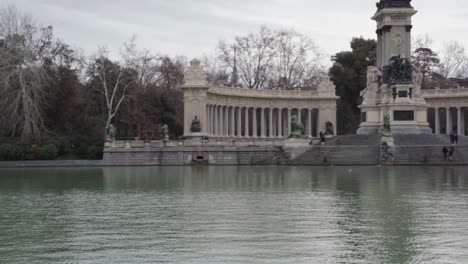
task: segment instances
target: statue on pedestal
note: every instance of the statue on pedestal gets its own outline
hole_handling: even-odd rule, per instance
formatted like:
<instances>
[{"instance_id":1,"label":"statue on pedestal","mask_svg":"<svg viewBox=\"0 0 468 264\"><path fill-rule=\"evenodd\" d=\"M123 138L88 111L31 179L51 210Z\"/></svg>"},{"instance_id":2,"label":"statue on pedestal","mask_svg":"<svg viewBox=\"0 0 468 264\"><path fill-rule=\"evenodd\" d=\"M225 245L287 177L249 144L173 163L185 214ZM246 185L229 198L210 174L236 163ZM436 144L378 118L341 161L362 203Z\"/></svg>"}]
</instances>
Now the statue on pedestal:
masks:
<instances>
[{"instance_id":1,"label":"statue on pedestal","mask_svg":"<svg viewBox=\"0 0 468 264\"><path fill-rule=\"evenodd\" d=\"M334 127L332 123L328 121L327 121L325 125L326 128L325 133L324 135L330 137L330 136L334 136Z\"/></svg>"},{"instance_id":2,"label":"statue on pedestal","mask_svg":"<svg viewBox=\"0 0 468 264\"><path fill-rule=\"evenodd\" d=\"M289 136L289 138L303 138L304 131L304 127L298 120L297 116L293 115L291 119L291 133Z\"/></svg>"},{"instance_id":3,"label":"statue on pedestal","mask_svg":"<svg viewBox=\"0 0 468 264\"><path fill-rule=\"evenodd\" d=\"M412 79L414 87L413 96L419 96L422 88L422 83L424 75L423 74L420 67L416 66L413 66Z\"/></svg>"},{"instance_id":4,"label":"statue on pedestal","mask_svg":"<svg viewBox=\"0 0 468 264\"><path fill-rule=\"evenodd\" d=\"M106 132L107 136L107 141L115 141L115 137L116 137L117 130L113 124L110 124L109 127Z\"/></svg>"},{"instance_id":5,"label":"statue on pedestal","mask_svg":"<svg viewBox=\"0 0 468 264\"><path fill-rule=\"evenodd\" d=\"M390 59L390 63L386 66L383 67L383 83L390 84L408 84L412 82L412 66L410 60L405 58L401 58L401 56L395 56Z\"/></svg>"},{"instance_id":6,"label":"statue on pedestal","mask_svg":"<svg viewBox=\"0 0 468 264\"><path fill-rule=\"evenodd\" d=\"M385 136L391 136L392 132L391 134L390 116L391 115L387 114L384 117L384 121L382 134Z\"/></svg>"},{"instance_id":7,"label":"statue on pedestal","mask_svg":"<svg viewBox=\"0 0 468 264\"><path fill-rule=\"evenodd\" d=\"M169 129L167 124L163 124L160 129L160 134L162 139L163 138L164 140L168 140L169 138Z\"/></svg>"},{"instance_id":8,"label":"statue on pedestal","mask_svg":"<svg viewBox=\"0 0 468 264\"><path fill-rule=\"evenodd\" d=\"M191 132L194 133L200 133L201 131L201 124L199 118L198 120L198 116L195 116L194 120L192 121L191 128Z\"/></svg>"},{"instance_id":9,"label":"statue on pedestal","mask_svg":"<svg viewBox=\"0 0 468 264\"><path fill-rule=\"evenodd\" d=\"M375 66L369 66L367 70L367 87L361 92L361 96L363 96L364 100L372 98L377 98L381 83L381 79L382 75L381 71Z\"/></svg>"}]
</instances>

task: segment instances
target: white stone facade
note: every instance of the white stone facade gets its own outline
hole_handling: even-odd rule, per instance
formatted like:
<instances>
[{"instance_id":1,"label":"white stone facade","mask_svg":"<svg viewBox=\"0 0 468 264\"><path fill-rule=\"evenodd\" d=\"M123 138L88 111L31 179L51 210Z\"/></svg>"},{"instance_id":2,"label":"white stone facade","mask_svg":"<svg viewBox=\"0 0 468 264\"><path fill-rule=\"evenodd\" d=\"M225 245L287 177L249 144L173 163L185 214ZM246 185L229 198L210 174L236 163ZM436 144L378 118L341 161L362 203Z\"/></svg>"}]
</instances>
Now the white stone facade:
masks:
<instances>
[{"instance_id":1,"label":"white stone facade","mask_svg":"<svg viewBox=\"0 0 468 264\"><path fill-rule=\"evenodd\" d=\"M294 114L305 127L305 136L310 138L317 137L320 131L325 132L325 122L332 122L336 133L336 102L338 98L335 94L335 87L329 78L323 78L318 90L263 90L236 88L209 85L206 81L206 75L203 71L198 60L193 60L187 73L184 88L184 137L191 137L200 135L213 138L230 138L259 139L287 138L291 131L291 119ZM202 132L196 135L190 131L192 121L196 115L201 122Z\"/></svg>"},{"instance_id":2,"label":"white stone facade","mask_svg":"<svg viewBox=\"0 0 468 264\"><path fill-rule=\"evenodd\" d=\"M364 102L360 105L363 119L357 134L376 134L382 131L385 116L389 116L392 131L397 134L424 134L431 133L427 119L427 111L428 105L421 93L421 83L422 79L420 71L416 68L411 66L411 40L412 16L418 12L411 7L401 8L382 8L371 18L377 22L377 65L368 68L368 80L367 87L362 94Z\"/></svg>"},{"instance_id":3,"label":"white stone facade","mask_svg":"<svg viewBox=\"0 0 468 264\"><path fill-rule=\"evenodd\" d=\"M455 89L444 89L422 90L422 94L429 106L428 117L432 130L434 134L446 134L455 133L459 135L466 135L465 114L468 109L468 88L463 88L462 87Z\"/></svg>"}]
</instances>

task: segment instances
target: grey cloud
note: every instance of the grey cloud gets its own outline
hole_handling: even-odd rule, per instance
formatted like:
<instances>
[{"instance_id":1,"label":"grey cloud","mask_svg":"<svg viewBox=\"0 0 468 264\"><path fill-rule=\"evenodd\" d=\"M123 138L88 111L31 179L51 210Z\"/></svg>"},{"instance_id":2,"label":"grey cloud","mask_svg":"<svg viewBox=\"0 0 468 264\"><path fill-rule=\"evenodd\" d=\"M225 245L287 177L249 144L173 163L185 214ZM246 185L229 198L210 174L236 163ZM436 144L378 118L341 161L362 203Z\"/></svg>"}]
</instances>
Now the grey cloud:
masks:
<instances>
[{"instance_id":1,"label":"grey cloud","mask_svg":"<svg viewBox=\"0 0 468 264\"><path fill-rule=\"evenodd\" d=\"M57 35L73 46L81 47L89 55L99 46L107 46L115 55L123 42L134 34L138 36L138 47L150 49L155 52L173 55L185 55L189 57L197 57L214 49L219 39L229 39L238 34L244 34L257 30L260 25L267 25L277 28L294 28L314 39L329 55L348 48L351 37L360 35L374 39L375 23L369 19L375 11L375 0L250 0L94 0L67 1L63 0L15 0L14 4L20 9L31 14L44 24L50 24L54 26ZM454 39L468 45L468 38L465 33L468 29L467 17L468 2L457 0L414 0L413 4L420 12L415 18L414 34L429 33L438 44ZM10 4L12 0L0 0L0 5Z\"/></svg>"}]
</instances>

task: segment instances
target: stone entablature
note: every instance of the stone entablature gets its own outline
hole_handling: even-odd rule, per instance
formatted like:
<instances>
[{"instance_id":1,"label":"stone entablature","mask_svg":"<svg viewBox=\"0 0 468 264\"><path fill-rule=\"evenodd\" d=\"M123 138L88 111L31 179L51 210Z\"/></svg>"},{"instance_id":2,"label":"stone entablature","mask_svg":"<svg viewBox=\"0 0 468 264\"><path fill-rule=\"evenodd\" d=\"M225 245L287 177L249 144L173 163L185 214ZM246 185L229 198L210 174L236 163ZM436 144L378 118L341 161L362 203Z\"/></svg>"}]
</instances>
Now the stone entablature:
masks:
<instances>
[{"instance_id":1,"label":"stone entablature","mask_svg":"<svg viewBox=\"0 0 468 264\"><path fill-rule=\"evenodd\" d=\"M423 97L427 99L432 98L449 98L466 97L468 100L468 88L460 87L462 88L454 89L437 89L439 88L433 89L429 89L421 90Z\"/></svg>"},{"instance_id":2,"label":"stone entablature","mask_svg":"<svg viewBox=\"0 0 468 264\"><path fill-rule=\"evenodd\" d=\"M258 90L215 86L213 86L208 89L208 96L207 103L212 105L217 104L221 104L227 106L269 108L309 108L313 105L313 108L332 109L336 109L336 100L340 97L334 96L320 96L317 90Z\"/></svg>"}]
</instances>

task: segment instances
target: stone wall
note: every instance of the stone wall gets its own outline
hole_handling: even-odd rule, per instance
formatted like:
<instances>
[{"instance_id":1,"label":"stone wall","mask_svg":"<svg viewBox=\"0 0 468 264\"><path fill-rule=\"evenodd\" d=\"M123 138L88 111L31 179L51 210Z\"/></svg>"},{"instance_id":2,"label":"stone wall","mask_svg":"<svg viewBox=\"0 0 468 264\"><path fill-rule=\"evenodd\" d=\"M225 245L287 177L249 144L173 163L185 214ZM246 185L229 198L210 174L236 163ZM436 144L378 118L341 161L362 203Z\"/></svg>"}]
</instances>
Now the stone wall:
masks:
<instances>
[{"instance_id":1,"label":"stone wall","mask_svg":"<svg viewBox=\"0 0 468 264\"><path fill-rule=\"evenodd\" d=\"M185 147L174 147L170 148L153 148L135 149L113 148L105 149L103 163L110 165L141 165L164 166L201 165L271 165L277 150L275 147Z\"/></svg>"},{"instance_id":2,"label":"stone wall","mask_svg":"<svg viewBox=\"0 0 468 264\"><path fill-rule=\"evenodd\" d=\"M374 165L379 164L380 150L380 146L360 146L356 145L352 146L348 145L349 146L316 146L312 147L307 151L290 162L291 165Z\"/></svg>"},{"instance_id":3,"label":"stone wall","mask_svg":"<svg viewBox=\"0 0 468 264\"><path fill-rule=\"evenodd\" d=\"M395 146L395 158L394 165L435 165L442 164L440 165L461 164L468 164L468 146L455 146L455 152L452 160L444 160L442 149L445 146L419 146L414 145L410 146Z\"/></svg>"}]
</instances>

